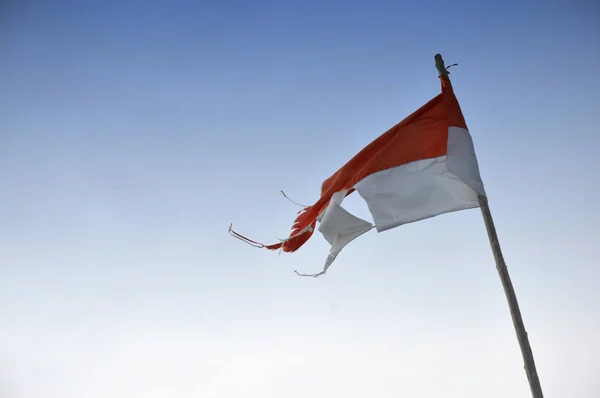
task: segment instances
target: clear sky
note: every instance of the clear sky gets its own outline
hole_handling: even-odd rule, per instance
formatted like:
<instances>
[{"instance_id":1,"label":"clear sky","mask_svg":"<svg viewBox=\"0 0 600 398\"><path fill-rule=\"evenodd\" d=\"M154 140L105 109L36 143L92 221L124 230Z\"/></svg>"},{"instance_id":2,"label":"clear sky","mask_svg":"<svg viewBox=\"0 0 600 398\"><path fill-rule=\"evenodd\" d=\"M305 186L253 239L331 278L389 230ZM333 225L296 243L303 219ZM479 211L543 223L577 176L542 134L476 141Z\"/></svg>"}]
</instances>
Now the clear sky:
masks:
<instances>
[{"instance_id":1,"label":"clear sky","mask_svg":"<svg viewBox=\"0 0 600 398\"><path fill-rule=\"evenodd\" d=\"M299 278L292 271L319 272L329 245L318 234L297 253L280 255L245 245L226 234L231 221L244 234L269 244L287 235L298 208L280 195L280 188L298 202L311 204L318 198L321 182L372 140L441 91L432 56L439 51L448 63L460 63L450 74L474 141L489 199L547 397L596 398L600 395L600 226L598 164L600 101L600 4L595 1L370 1L88 1L54 2L8 0L0 7L0 396L4 398L186 398L415 397L498 398L530 396L517 342L480 213L477 209L437 217L378 234L372 230L345 248L324 278ZM350 196L347 209L367 218L366 204Z\"/></svg>"}]
</instances>

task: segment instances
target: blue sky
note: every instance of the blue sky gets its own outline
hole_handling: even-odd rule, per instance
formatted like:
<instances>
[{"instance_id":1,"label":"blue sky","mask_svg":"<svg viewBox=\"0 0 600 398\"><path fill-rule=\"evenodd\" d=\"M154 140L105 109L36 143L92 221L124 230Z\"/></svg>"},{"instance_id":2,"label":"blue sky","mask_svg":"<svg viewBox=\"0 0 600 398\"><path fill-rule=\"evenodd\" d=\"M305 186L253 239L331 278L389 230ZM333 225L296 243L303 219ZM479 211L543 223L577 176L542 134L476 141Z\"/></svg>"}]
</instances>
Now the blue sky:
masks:
<instances>
[{"instance_id":1,"label":"blue sky","mask_svg":"<svg viewBox=\"0 0 600 398\"><path fill-rule=\"evenodd\" d=\"M320 271L329 247L319 235L293 255L282 255L249 247L226 234L230 222L249 237L270 243L286 236L298 208L279 195L280 188L300 203L311 203L318 198L321 182L372 140L440 91L432 56L438 52L458 67L451 70L453 83L475 143L481 172L547 397L591 398L600 395L600 358L600 318L597 147L600 84L595 69L600 63L600 7L594 2L410 2L223 1L203 2L54 2L3 2L0 18L0 254L0 395L7 398L54 397L308 397L529 397L529 392L516 339L479 210L460 212L361 237L343 250L327 275L315 280L296 277L292 271ZM349 197L347 208L361 216L369 214L359 198Z\"/></svg>"}]
</instances>

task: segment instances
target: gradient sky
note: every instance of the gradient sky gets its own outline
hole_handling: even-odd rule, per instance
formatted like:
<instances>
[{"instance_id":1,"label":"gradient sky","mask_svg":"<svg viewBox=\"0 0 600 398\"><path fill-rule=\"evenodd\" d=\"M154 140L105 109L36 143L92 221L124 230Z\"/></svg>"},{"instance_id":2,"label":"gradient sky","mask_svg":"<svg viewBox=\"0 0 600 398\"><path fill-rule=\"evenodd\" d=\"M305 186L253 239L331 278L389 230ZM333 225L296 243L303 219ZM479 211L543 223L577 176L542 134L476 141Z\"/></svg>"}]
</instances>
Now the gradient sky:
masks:
<instances>
[{"instance_id":1,"label":"gradient sky","mask_svg":"<svg viewBox=\"0 0 600 398\"><path fill-rule=\"evenodd\" d=\"M517 398L530 396L517 341L479 210L444 215L379 234L371 230L344 249L326 276L316 279L297 277L292 271L319 272L329 248L318 234L297 253L280 255L245 245L226 234L231 221L241 233L269 244L287 235L298 208L279 194L281 188L295 201L311 204L318 198L321 182L375 138L441 91L432 56L439 51L448 64L458 62L450 74L473 138L500 240L520 303L546 397L593 398L600 396L600 226L598 161L600 101L600 5L594 1L460 1L410 2L388 1L103 1L42 2L13 0L0 3L0 287L0 396L4 398L205 398L396 397ZM368 218L366 206L357 195L346 202L348 210Z\"/></svg>"}]
</instances>

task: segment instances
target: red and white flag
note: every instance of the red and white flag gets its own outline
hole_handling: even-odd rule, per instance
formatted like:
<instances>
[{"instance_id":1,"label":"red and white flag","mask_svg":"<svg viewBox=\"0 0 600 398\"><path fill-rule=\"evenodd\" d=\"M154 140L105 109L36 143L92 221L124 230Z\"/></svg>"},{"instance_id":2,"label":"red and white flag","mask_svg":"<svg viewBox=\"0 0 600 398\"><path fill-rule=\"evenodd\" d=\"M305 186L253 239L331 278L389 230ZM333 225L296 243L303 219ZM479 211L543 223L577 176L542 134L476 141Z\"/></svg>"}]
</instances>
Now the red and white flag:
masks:
<instances>
[{"instance_id":1,"label":"red and white flag","mask_svg":"<svg viewBox=\"0 0 600 398\"><path fill-rule=\"evenodd\" d=\"M318 229L332 246L321 273L302 276L318 276L324 274L340 252L348 243L374 227L379 233L408 223L455 211L479 207L478 196L486 196L481 178L472 140L448 76L441 76L441 93L369 144L322 184L321 197L311 206L307 207L300 212L293 225L290 237L278 244L264 245L248 239L230 229L231 234L255 246L275 250L280 249L286 252L295 252L311 237L318 223ZM366 201L373 219L372 223L352 215L341 206L344 198L355 191Z\"/></svg>"}]
</instances>

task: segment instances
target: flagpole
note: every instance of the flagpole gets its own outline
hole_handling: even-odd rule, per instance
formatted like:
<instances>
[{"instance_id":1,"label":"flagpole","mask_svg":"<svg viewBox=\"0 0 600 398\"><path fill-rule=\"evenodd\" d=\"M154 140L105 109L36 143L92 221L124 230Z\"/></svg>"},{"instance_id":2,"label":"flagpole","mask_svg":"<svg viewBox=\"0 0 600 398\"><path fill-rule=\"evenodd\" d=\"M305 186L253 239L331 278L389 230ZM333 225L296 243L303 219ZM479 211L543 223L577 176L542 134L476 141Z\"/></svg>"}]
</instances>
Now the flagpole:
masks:
<instances>
[{"instance_id":1,"label":"flagpole","mask_svg":"<svg viewBox=\"0 0 600 398\"><path fill-rule=\"evenodd\" d=\"M523 321L516 296L501 249L490 209L488 203L487 197L479 195L478 199L492 250L495 260L498 273L500 277L507 301L524 362L524 366L527 376L533 398L543 398L543 395L527 333ZM440 54L435 54L435 62L440 76L447 76L448 72Z\"/></svg>"}]
</instances>

